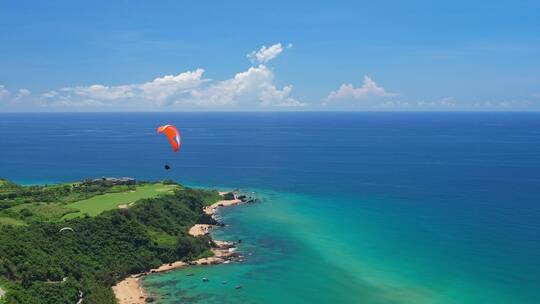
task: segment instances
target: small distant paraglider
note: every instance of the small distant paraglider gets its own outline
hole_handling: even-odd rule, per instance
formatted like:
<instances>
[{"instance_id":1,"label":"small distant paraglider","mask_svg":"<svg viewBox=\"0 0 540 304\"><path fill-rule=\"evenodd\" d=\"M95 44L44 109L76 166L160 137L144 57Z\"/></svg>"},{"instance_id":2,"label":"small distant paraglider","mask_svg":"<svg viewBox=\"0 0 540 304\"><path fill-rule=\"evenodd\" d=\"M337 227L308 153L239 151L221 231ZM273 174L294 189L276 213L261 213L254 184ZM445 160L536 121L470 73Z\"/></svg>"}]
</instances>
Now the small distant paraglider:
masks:
<instances>
[{"instance_id":1,"label":"small distant paraglider","mask_svg":"<svg viewBox=\"0 0 540 304\"><path fill-rule=\"evenodd\" d=\"M60 229L59 232L68 231L74 232L74 230L70 227L64 227Z\"/></svg>"},{"instance_id":2,"label":"small distant paraglider","mask_svg":"<svg viewBox=\"0 0 540 304\"><path fill-rule=\"evenodd\" d=\"M182 142L181 138L180 133L177 128L173 125L164 125L159 127L157 130L158 134L165 134L165 135L168 139L174 152L178 152L180 149ZM166 165L164 166L165 170L170 170L171 168L172 167L168 164L164 164Z\"/></svg>"}]
</instances>

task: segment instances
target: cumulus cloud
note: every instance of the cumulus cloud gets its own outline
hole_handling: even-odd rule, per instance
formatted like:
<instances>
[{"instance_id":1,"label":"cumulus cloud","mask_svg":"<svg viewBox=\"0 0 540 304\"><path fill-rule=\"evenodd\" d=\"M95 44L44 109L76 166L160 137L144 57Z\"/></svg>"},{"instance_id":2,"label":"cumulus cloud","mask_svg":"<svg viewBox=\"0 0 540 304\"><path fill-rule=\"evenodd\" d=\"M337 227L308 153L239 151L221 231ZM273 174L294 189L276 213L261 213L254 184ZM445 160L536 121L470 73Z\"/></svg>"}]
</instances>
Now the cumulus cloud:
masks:
<instances>
[{"instance_id":1,"label":"cumulus cloud","mask_svg":"<svg viewBox=\"0 0 540 304\"><path fill-rule=\"evenodd\" d=\"M174 75L168 75L156 78L151 81L143 83L131 84L112 86L97 84L86 86L64 87L59 90L55 90L42 94L42 98L53 103L70 104L117 104L135 102L143 102L153 104L165 104L171 99L180 95L189 93L191 89L198 87L205 80L201 78L204 72L202 68Z\"/></svg>"},{"instance_id":2,"label":"cumulus cloud","mask_svg":"<svg viewBox=\"0 0 540 304\"><path fill-rule=\"evenodd\" d=\"M283 52L283 47L281 43L277 43L267 48L267 47L263 45L258 51L253 51L247 55L247 58L253 63L266 63L275 58L281 53ZM286 48L291 48L293 44L289 44Z\"/></svg>"},{"instance_id":3,"label":"cumulus cloud","mask_svg":"<svg viewBox=\"0 0 540 304\"><path fill-rule=\"evenodd\" d=\"M23 88L19 89L16 94L10 93L9 90L2 85L0 85L0 100L2 100L6 101L10 103L18 102L24 98L29 96L31 94L30 90Z\"/></svg>"},{"instance_id":4,"label":"cumulus cloud","mask_svg":"<svg viewBox=\"0 0 540 304\"><path fill-rule=\"evenodd\" d=\"M201 68L172 75L167 75L145 82L116 85L100 84L67 86L31 96L31 92L27 89L20 89L16 95L10 94L4 86L0 86L0 98L13 101L24 100L43 107L76 110L78 106L82 109L103 110L172 110L201 108L212 109L240 108L249 109L254 109L262 107L297 107L306 105L292 96L293 85L277 86L274 81L274 71L264 64L276 57L285 49L280 42L269 47L263 46L257 51L252 52L248 57L258 64L251 67L244 71L236 73L232 78L221 80L213 80L205 77L205 70ZM290 42L285 48L292 48Z\"/></svg>"},{"instance_id":5,"label":"cumulus cloud","mask_svg":"<svg viewBox=\"0 0 540 304\"><path fill-rule=\"evenodd\" d=\"M272 70L262 64L256 67L251 67L246 71L237 73L233 78L219 81L214 81L203 77L204 69L198 69L181 73L177 75L169 75L157 78L151 81L143 83L112 86L97 84L89 86L79 86L63 88L57 91L52 91L42 94L42 98L52 104L65 105L76 105L133 106L146 107L153 106L172 107L191 106L214 107L226 107L235 105L254 106L303 106L304 104L291 96L292 86L286 86L281 89L275 86L273 82L274 75Z\"/></svg>"},{"instance_id":6,"label":"cumulus cloud","mask_svg":"<svg viewBox=\"0 0 540 304\"><path fill-rule=\"evenodd\" d=\"M19 88L18 95L16 96L22 97L29 96L31 93L31 91L27 89L23 88L21 88L20 90Z\"/></svg>"},{"instance_id":7,"label":"cumulus cloud","mask_svg":"<svg viewBox=\"0 0 540 304\"><path fill-rule=\"evenodd\" d=\"M193 102L199 105L230 105L250 102L256 100L262 105L267 106L303 106L303 103L291 97L292 86L286 86L282 89L278 89L273 83L273 72L267 67L261 64L257 67L250 67L247 71L235 74L234 78L214 83L207 87L197 89L192 92Z\"/></svg>"},{"instance_id":8,"label":"cumulus cloud","mask_svg":"<svg viewBox=\"0 0 540 304\"><path fill-rule=\"evenodd\" d=\"M0 85L0 99L4 99L8 97L9 96L9 92L5 87L4 85Z\"/></svg>"},{"instance_id":9,"label":"cumulus cloud","mask_svg":"<svg viewBox=\"0 0 540 304\"><path fill-rule=\"evenodd\" d=\"M52 98L58 95L58 92L57 92L53 90L54 91L50 91L42 94L42 97L45 98Z\"/></svg>"},{"instance_id":10,"label":"cumulus cloud","mask_svg":"<svg viewBox=\"0 0 540 304\"><path fill-rule=\"evenodd\" d=\"M141 89L145 98L159 101L163 101L178 94L182 94L187 92L191 89L198 87L204 82L210 80L202 78L204 71L205 70L200 68L192 71L181 73L175 76L169 75L159 78L157 78L150 82L144 84L139 87Z\"/></svg>"},{"instance_id":11,"label":"cumulus cloud","mask_svg":"<svg viewBox=\"0 0 540 304\"><path fill-rule=\"evenodd\" d=\"M64 87L58 91L51 91L42 95L43 98L60 100L66 102L89 104L88 103L120 102L132 99L136 99L153 102L160 104L175 96L189 92L189 90L199 86L205 80L201 78L205 70L201 69L181 73L177 75L166 75L145 83L110 86L99 84L87 86Z\"/></svg>"},{"instance_id":12,"label":"cumulus cloud","mask_svg":"<svg viewBox=\"0 0 540 304\"><path fill-rule=\"evenodd\" d=\"M117 100L133 96L133 90L134 86L129 85L115 86L107 86L99 84L87 86L65 87L59 90L66 97L74 99L78 98L85 99L104 100L102 101L113 100Z\"/></svg>"},{"instance_id":13,"label":"cumulus cloud","mask_svg":"<svg viewBox=\"0 0 540 304\"><path fill-rule=\"evenodd\" d=\"M364 77L364 81L361 87L356 87L352 84L342 84L339 89L330 93L327 99L328 101L343 100L355 100L362 99L368 97L394 97L399 95L395 93L387 92L384 87L380 86L368 76L366 74Z\"/></svg>"},{"instance_id":14,"label":"cumulus cloud","mask_svg":"<svg viewBox=\"0 0 540 304\"><path fill-rule=\"evenodd\" d=\"M31 91L27 89L23 88L22 88L20 89L19 89L17 94L14 99L14 101L18 101L30 95L31 95Z\"/></svg>"}]
</instances>

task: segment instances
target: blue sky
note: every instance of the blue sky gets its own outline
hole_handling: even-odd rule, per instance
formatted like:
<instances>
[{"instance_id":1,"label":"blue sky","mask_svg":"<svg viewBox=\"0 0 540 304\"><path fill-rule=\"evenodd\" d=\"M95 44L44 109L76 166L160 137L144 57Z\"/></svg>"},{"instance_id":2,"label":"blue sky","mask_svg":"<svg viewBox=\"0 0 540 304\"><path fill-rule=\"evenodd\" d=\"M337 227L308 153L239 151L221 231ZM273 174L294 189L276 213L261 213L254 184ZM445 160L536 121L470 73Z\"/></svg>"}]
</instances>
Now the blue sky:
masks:
<instances>
[{"instance_id":1,"label":"blue sky","mask_svg":"<svg viewBox=\"0 0 540 304\"><path fill-rule=\"evenodd\" d=\"M469 110L501 111L508 110L540 110L540 1L314 1L274 1L270 2L214 1L18 1L0 1L0 111L189 111L366 110L423 110L436 111Z\"/></svg>"}]
</instances>

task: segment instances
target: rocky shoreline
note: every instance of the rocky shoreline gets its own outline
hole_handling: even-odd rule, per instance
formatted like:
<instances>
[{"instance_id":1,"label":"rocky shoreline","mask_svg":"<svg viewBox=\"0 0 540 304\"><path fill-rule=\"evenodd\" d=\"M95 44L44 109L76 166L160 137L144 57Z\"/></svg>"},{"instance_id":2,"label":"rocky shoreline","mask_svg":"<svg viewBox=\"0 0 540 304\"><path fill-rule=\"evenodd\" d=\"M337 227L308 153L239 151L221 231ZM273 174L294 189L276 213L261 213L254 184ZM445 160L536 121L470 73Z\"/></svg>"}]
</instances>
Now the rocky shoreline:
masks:
<instances>
[{"instance_id":1,"label":"rocky shoreline","mask_svg":"<svg viewBox=\"0 0 540 304\"><path fill-rule=\"evenodd\" d=\"M200 265L206 265L225 264L233 262L242 262L244 257L236 252L238 242L231 242L216 240L212 240L212 248L213 256L202 258L190 262L177 261L172 263L164 264L157 268L143 273L132 275L112 287L119 304L140 304L156 302L156 298L148 294L141 286L140 281L144 276L156 273L165 272L184 267ZM257 199L241 194L237 191L229 192L219 192L223 199L211 205L204 208L204 212L213 218L219 208L247 203L254 203ZM195 237L209 234L211 229L217 225L201 224L197 224L189 229L189 233Z\"/></svg>"}]
</instances>

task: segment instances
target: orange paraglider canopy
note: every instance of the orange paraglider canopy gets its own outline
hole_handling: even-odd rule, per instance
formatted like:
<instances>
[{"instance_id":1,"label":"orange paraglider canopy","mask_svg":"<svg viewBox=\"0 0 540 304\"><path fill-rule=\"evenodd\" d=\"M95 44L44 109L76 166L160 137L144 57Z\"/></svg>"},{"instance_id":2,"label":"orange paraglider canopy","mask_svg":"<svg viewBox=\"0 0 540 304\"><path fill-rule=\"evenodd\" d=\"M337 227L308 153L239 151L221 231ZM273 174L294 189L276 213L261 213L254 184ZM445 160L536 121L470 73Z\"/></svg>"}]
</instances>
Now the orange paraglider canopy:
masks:
<instances>
[{"instance_id":1,"label":"orange paraglider canopy","mask_svg":"<svg viewBox=\"0 0 540 304\"><path fill-rule=\"evenodd\" d=\"M169 140L174 151L177 152L179 151L181 144L181 139L180 134L177 128L173 125L163 125L158 128L157 131L159 134L164 133Z\"/></svg>"}]
</instances>

